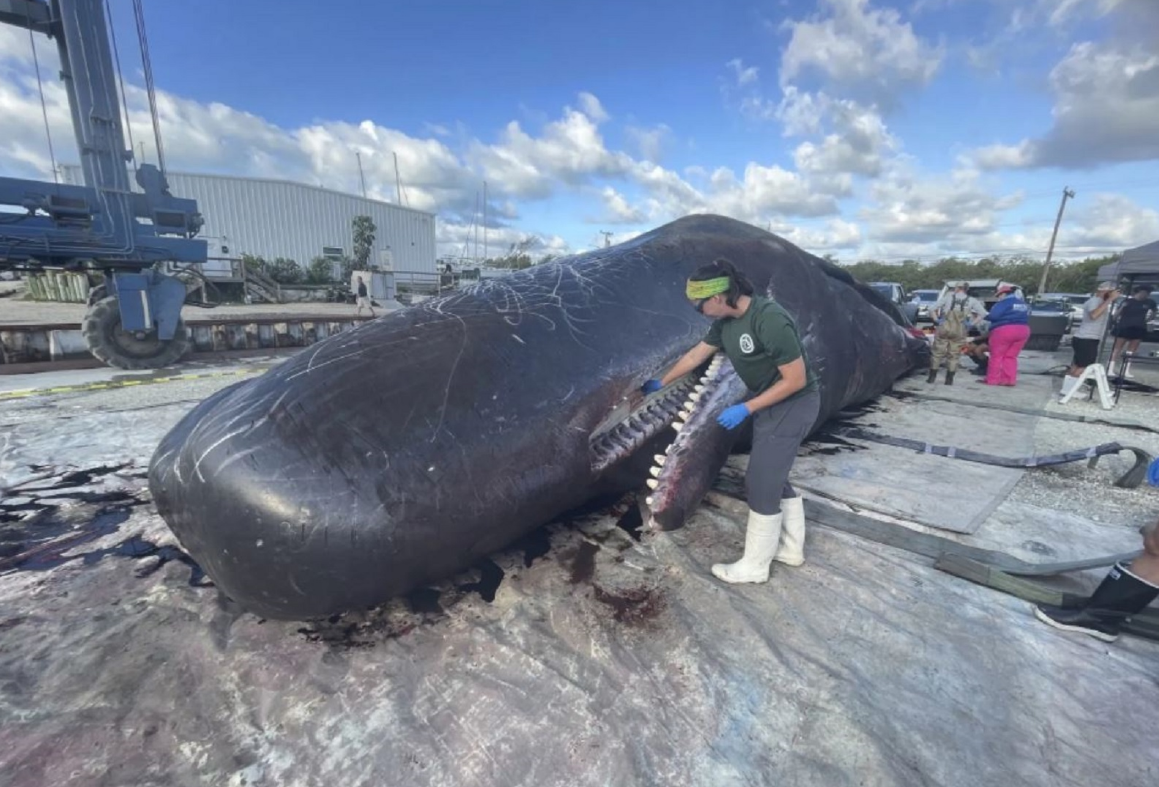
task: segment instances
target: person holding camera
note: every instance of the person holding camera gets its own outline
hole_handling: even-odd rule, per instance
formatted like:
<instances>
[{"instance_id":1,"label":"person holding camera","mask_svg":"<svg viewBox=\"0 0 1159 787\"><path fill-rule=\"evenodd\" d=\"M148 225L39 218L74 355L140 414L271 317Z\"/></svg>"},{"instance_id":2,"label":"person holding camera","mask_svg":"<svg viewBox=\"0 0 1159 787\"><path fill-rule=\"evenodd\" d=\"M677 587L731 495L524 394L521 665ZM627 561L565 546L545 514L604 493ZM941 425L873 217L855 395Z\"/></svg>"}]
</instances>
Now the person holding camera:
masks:
<instances>
[{"instance_id":1,"label":"person holding camera","mask_svg":"<svg viewBox=\"0 0 1159 787\"><path fill-rule=\"evenodd\" d=\"M1097 360L1099 344L1105 332L1111 306L1120 293L1112 282L1103 282L1098 285L1095 294L1084 303L1082 320L1072 334L1072 363L1063 379L1060 397L1065 397L1073 390L1087 366L1094 364Z\"/></svg>"}]
</instances>

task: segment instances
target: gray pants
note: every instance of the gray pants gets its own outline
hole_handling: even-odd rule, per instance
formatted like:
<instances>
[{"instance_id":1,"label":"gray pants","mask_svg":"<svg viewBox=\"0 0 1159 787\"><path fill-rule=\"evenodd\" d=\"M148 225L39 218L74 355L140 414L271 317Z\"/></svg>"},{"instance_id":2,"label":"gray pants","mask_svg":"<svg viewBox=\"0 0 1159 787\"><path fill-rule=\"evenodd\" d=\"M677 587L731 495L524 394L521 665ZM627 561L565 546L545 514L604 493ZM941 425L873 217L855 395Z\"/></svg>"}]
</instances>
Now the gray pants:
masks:
<instances>
[{"instance_id":1,"label":"gray pants","mask_svg":"<svg viewBox=\"0 0 1159 787\"><path fill-rule=\"evenodd\" d=\"M784 401L756 413L753 417L753 441L746 477L747 501L751 510L761 515L773 515L780 512L781 498L795 497L796 493L787 481L799 447L816 420L820 406L820 394L815 390L796 399Z\"/></svg>"}]
</instances>

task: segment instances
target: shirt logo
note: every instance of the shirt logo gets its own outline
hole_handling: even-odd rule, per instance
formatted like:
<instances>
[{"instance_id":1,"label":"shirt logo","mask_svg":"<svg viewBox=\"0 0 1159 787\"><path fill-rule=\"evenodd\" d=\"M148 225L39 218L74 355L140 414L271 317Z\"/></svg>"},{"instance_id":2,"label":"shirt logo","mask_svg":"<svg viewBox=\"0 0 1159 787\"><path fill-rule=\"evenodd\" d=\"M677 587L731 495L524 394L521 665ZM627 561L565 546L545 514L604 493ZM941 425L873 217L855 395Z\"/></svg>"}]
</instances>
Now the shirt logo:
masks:
<instances>
[{"instance_id":1,"label":"shirt logo","mask_svg":"<svg viewBox=\"0 0 1159 787\"><path fill-rule=\"evenodd\" d=\"M739 336L739 345L742 352L746 354L749 354L753 352L755 347L753 339L750 334L746 333Z\"/></svg>"}]
</instances>

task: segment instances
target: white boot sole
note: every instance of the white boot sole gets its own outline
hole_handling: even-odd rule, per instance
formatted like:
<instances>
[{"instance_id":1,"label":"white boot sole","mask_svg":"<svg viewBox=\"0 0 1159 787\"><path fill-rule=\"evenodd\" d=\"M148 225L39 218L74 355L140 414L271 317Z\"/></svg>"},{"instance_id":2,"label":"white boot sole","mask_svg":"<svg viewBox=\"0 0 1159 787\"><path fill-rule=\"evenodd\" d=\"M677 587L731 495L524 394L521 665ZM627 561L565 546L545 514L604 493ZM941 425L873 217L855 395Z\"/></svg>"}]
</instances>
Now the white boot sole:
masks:
<instances>
[{"instance_id":1,"label":"white boot sole","mask_svg":"<svg viewBox=\"0 0 1159 787\"><path fill-rule=\"evenodd\" d=\"M762 572L755 570L751 571L737 570L732 569L732 564L714 564L711 569L714 576L723 581L732 584L757 583L764 583L768 581L770 574L768 568Z\"/></svg>"},{"instance_id":2,"label":"white boot sole","mask_svg":"<svg viewBox=\"0 0 1159 787\"><path fill-rule=\"evenodd\" d=\"M1106 642L1114 642L1118 639L1118 635L1108 634L1095 630L1089 628L1061 623L1051 618L1036 607L1034 610L1036 617L1041 621L1057 629L1085 634Z\"/></svg>"}]
</instances>

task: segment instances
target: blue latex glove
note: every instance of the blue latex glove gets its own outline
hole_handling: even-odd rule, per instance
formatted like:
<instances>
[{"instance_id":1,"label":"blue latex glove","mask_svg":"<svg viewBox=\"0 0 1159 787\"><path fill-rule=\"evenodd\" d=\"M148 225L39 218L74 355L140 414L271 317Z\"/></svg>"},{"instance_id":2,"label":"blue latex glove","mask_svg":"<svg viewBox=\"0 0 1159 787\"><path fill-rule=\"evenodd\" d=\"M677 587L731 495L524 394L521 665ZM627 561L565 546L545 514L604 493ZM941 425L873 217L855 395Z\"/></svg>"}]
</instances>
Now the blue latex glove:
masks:
<instances>
[{"instance_id":1,"label":"blue latex glove","mask_svg":"<svg viewBox=\"0 0 1159 787\"><path fill-rule=\"evenodd\" d=\"M651 379L646 381L641 388L642 392L646 395L659 391L662 387L661 381L657 379Z\"/></svg>"},{"instance_id":2,"label":"blue latex glove","mask_svg":"<svg viewBox=\"0 0 1159 787\"><path fill-rule=\"evenodd\" d=\"M1147 478L1148 483L1153 486L1159 486L1159 458L1154 459L1148 467Z\"/></svg>"},{"instance_id":3,"label":"blue latex glove","mask_svg":"<svg viewBox=\"0 0 1159 787\"><path fill-rule=\"evenodd\" d=\"M748 408L743 404L736 404L728 408L720 414L717 419L721 426L730 430L735 428L741 424L750 414Z\"/></svg>"}]
</instances>

